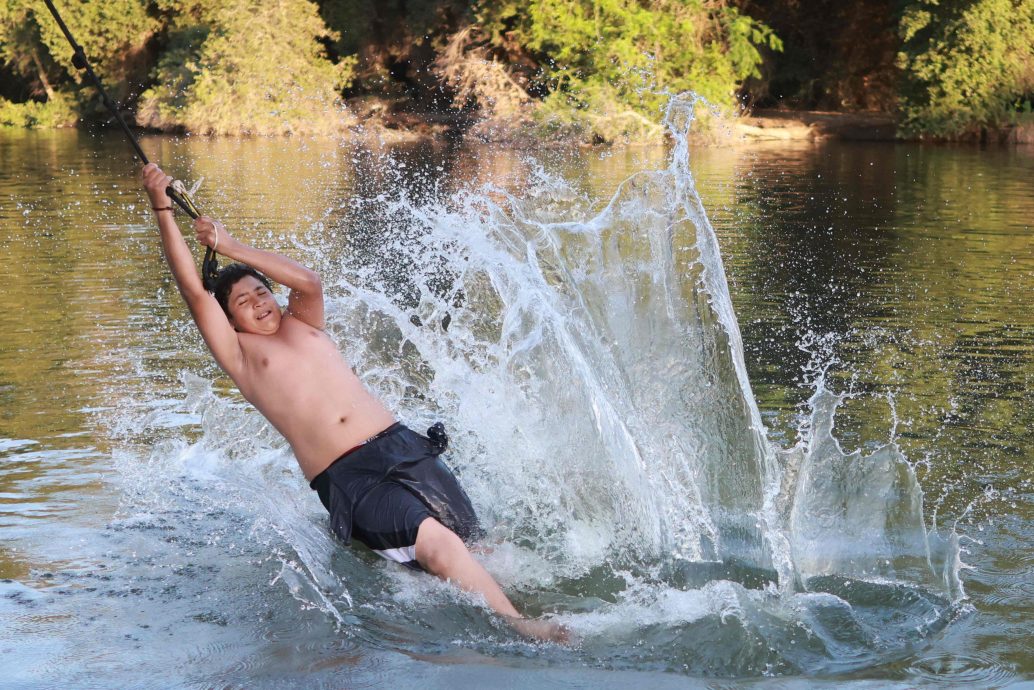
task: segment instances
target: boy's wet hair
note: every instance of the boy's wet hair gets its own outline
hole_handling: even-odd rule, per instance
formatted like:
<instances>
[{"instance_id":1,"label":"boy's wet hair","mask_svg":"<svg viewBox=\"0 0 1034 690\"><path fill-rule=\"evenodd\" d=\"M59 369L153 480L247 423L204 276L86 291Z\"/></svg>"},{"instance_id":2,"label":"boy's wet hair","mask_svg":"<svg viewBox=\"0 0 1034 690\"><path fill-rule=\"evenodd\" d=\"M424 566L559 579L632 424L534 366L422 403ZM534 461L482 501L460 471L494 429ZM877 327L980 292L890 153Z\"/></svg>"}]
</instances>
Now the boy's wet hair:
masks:
<instances>
[{"instance_id":1,"label":"boy's wet hair","mask_svg":"<svg viewBox=\"0 0 1034 690\"><path fill-rule=\"evenodd\" d=\"M255 277L272 292L270 281L262 274L253 268L244 264L234 263L223 268L219 271L214 283L212 292L226 315L231 316L228 306L229 296L233 286L244 277L249 276Z\"/></svg>"}]
</instances>

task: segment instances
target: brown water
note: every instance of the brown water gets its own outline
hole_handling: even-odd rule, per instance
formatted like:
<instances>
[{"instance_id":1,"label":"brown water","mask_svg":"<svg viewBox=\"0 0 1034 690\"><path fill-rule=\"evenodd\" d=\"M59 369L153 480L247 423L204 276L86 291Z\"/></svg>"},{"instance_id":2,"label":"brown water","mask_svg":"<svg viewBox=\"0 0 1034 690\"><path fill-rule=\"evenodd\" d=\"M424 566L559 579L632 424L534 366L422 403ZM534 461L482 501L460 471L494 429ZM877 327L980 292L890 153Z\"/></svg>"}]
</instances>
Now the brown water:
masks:
<instances>
[{"instance_id":1,"label":"brown water","mask_svg":"<svg viewBox=\"0 0 1034 690\"><path fill-rule=\"evenodd\" d=\"M163 266L148 207L123 144L115 135L0 132L0 245L5 269L0 298L0 659L5 687L84 685L91 677L113 686L431 685L680 686L700 675L755 676L730 670L711 674L635 661L635 654L573 656L519 647L481 619L449 619L455 630L435 645L393 642L392 622L352 609L360 633L341 635L336 621L291 588L298 538L277 541L271 507L243 517L224 504L223 484L205 484L204 472L169 485L163 462L191 455L189 441L211 437L201 418L216 412L191 407L189 372L214 381L232 422L254 423L203 351ZM893 437L917 466L929 520L962 536L966 604L946 628L911 648L868 663L776 669L784 684L968 685L998 687L1034 677L1034 418L1034 315L1027 305L1034 283L1034 150L827 144L693 151L693 176L719 237L757 401L773 439L790 446L819 369L836 390L854 393L837 417L844 448L870 448ZM529 195L540 172L559 176L573 187L562 213L589 213L634 171L665 167L665 150L524 154L494 149L412 147L385 154L322 141L150 138L143 145L153 157L186 181L206 178L198 199L206 213L225 219L246 240L314 262L331 275L342 255L392 231L398 219L376 199L403 184L417 203L486 182ZM258 485L276 496L280 480L298 483L274 438L261 449L274 458ZM376 599L390 573L361 564L353 600ZM249 450L253 428L219 429ZM298 509L318 526L318 510ZM288 490L285 501L314 499ZM316 241L323 250L314 257L304 249ZM698 656L714 655L702 637ZM546 606L525 592L527 606Z\"/></svg>"}]
</instances>

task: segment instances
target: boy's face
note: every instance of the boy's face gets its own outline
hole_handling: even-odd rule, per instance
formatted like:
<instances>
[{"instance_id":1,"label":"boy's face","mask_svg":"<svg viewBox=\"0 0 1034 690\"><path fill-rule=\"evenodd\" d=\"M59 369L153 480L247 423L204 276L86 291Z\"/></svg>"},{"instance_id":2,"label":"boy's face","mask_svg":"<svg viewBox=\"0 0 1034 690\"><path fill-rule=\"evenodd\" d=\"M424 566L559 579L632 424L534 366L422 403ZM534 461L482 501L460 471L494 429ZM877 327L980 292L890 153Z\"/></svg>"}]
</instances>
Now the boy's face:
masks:
<instances>
[{"instance_id":1,"label":"boy's face","mask_svg":"<svg viewBox=\"0 0 1034 690\"><path fill-rule=\"evenodd\" d=\"M282 317L280 309L268 288L260 281L253 276L247 275L235 283L231 288L228 301L228 309L230 313L230 322L238 332L266 335L271 335L278 331Z\"/></svg>"}]
</instances>

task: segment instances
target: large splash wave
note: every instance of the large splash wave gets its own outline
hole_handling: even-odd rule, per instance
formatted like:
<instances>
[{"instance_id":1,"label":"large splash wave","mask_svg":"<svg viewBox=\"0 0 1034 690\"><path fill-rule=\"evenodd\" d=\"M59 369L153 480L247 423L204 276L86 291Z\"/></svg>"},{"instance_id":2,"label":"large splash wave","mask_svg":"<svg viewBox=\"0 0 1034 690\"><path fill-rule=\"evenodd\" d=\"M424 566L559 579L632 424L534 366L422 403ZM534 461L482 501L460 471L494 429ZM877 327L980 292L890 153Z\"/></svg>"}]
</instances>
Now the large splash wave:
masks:
<instances>
[{"instance_id":1,"label":"large splash wave","mask_svg":"<svg viewBox=\"0 0 1034 690\"><path fill-rule=\"evenodd\" d=\"M668 168L635 175L621 183L609 202L587 217L574 217L568 183L538 168L518 193L488 187L417 202L403 192L351 202L377 204L391 221L390 232L368 233L342 258L339 233L311 232L303 246L327 268L329 329L365 380L414 429L444 418L452 440L450 458L496 544L485 562L526 609L558 617L584 639L578 654L606 664L724 675L831 671L871 664L904 653L947 623L962 598L957 542L928 531L915 472L892 441L868 454L843 452L832 432L839 397L817 379L808 421L796 446L781 450L769 440L748 380L744 352L718 245L690 173L688 136L698 102L694 97L674 97L665 121L674 142ZM152 463L231 492L254 526L250 534L277 553L283 565L274 585L284 584L295 599L326 612L345 628L391 629L391 646L427 645L443 631L496 654L514 652L508 632L469 615L449 588L378 565L375 578L364 574L375 562L364 555L341 557L286 449L255 412L227 402L196 377L189 377L184 410L199 417L203 437L154 450Z\"/></svg>"}]
</instances>

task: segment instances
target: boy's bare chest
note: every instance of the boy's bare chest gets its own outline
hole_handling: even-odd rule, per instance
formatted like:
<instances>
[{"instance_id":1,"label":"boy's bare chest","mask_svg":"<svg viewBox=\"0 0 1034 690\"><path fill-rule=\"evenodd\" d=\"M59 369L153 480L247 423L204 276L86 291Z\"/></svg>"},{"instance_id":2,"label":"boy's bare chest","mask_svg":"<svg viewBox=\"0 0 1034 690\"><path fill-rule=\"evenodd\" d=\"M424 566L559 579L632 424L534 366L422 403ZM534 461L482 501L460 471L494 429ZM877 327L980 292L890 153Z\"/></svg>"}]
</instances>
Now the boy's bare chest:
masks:
<instances>
[{"instance_id":1,"label":"boy's bare chest","mask_svg":"<svg viewBox=\"0 0 1034 690\"><path fill-rule=\"evenodd\" d=\"M241 343L247 364L248 377L253 384L261 386L295 384L312 376L329 375L336 369L347 367L336 347L326 335L314 329L298 329L291 332L268 336L258 336Z\"/></svg>"}]
</instances>

